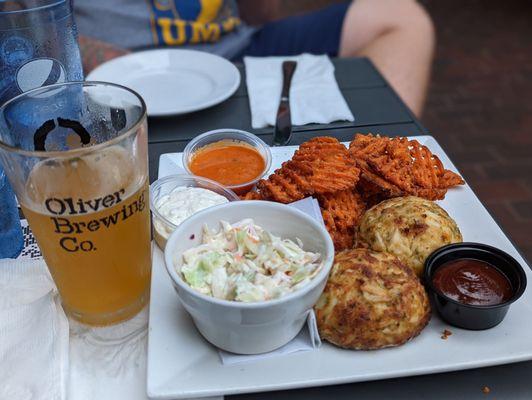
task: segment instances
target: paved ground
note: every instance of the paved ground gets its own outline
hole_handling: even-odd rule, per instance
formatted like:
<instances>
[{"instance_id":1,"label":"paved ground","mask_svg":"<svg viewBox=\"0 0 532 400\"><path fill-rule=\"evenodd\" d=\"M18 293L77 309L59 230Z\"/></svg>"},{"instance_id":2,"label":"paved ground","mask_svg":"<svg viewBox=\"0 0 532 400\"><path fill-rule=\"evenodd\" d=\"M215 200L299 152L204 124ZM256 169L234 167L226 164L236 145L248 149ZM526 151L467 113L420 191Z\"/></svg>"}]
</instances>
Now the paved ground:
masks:
<instances>
[{"instance_id":1,"label":"paved ground","mask_svg":"<svg viewBox=\"0 0 532 400\"><path fill-rule=\"evenodd\" d=\"M532 2L525 0L444 0L424 0L436 24L438 35L438 46L429 98L422 121L448 152L479 197L528 259L532 261L532 19Z\"/></svg>"}]
</instances>

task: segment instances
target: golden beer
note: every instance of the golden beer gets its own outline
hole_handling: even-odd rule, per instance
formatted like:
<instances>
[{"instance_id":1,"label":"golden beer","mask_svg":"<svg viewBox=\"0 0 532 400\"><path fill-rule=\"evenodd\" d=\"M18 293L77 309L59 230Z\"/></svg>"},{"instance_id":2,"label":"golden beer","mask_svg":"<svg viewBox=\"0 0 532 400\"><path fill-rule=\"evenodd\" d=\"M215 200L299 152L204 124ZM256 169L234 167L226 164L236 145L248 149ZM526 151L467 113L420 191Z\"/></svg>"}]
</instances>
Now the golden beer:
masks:
<instances>
[{"instance_id":1,"label":"golden beer","mask_svg":"<svg viewBox=\"0 0 532 400\"><path fill-rule=\"evenodd\" d=\"M145 103L139 95L127 88L115 84L100 82L67 82L30 90L0 105L0 161L31 228L58 290L66 313L81 322L92 325L107 325L123 321L137 314L148 301L151 270L151 231L149 210L147 116Z\"/></svg>"},{"instance_id":2,"label":"golden beer","mask_svg":"<svg viewBox=\"0 0 532 400\"><path fill-rule=\"evenodd\" d=\"M68 314L82 322L95 325L104 325L118 322L134 315L146 304L149 294L151 258L149 196L147 172L140 172L128 152L119 146L114 145L80 158L62 160L54 159L41 162L32 169L26 184L26 197L20 199L21 205L60 293L65 310Z\"/></svg>"}]
</instances>

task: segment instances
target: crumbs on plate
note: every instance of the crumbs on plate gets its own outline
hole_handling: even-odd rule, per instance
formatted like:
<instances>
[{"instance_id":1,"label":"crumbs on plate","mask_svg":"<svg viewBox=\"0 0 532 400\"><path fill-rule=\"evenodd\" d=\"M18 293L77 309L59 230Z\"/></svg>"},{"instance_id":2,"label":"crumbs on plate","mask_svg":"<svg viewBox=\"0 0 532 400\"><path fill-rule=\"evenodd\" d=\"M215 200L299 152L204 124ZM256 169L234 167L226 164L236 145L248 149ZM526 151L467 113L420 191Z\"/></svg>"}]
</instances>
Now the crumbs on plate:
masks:
<instances>
[{"instance_id":1,"label":"crumbs on plate","mask_svg":"<svg viewBox=\"0 0 532 400\"><path fill-rule=\"evenodd\" d=\"M447 338L452 335L452 332L446 329L445 329L442 334L441 339L445 340L449 339Z\"/></svg>"}]
</instances>

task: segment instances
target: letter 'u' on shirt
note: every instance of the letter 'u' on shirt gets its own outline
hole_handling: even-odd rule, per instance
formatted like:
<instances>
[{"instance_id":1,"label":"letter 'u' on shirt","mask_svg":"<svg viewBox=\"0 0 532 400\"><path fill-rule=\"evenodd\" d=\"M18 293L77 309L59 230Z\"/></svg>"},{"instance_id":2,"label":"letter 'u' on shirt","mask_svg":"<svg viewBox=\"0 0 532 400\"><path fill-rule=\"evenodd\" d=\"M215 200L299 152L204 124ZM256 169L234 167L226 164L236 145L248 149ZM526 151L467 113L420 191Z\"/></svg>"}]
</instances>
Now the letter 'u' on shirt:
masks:
<instances>
[{"instance_id":1,"label":"letter 'u' on shirt","mask_svg":"<svg viewBox=\"0 0 532 400\"><path fill-rule=\"evenodd\" d=\"M167 45L181 45L186 43L185 21L167 18L161 18L157 20L158 27L160 28L162 38L162 42Z\"/></svg>"},{"instance_id":2,"label":"letter 'u' on shirt","mask_svg":"<svg viewBox=\"0 0 532 400\"><path fill-rule=\"evenodd\" d=\"M241 22L238 16L235 1L225 0L145 0L150 7L152 33L155 44L159 45L176 46L188 44L196 44L217 42L223 34L233 31Z\"/></svg>"}]
</instances>

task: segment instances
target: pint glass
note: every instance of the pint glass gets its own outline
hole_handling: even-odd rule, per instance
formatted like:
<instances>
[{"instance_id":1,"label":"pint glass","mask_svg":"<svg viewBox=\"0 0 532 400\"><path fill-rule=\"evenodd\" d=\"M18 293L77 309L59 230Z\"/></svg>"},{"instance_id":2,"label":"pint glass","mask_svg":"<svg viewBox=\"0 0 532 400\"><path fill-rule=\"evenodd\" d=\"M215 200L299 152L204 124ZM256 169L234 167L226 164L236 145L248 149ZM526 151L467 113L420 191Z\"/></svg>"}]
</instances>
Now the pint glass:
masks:
<instances>
[{"instance_id":1,"label":"pint glass","mask_svg":"<svg viewBox=\"0 0 532 400\"><path fill-rule=\"evenodd\" d=\"M21 93L37 87L68 81L83 81L82 64L77 39L77 30L74 22L72 0L1 0L0 5L0 105L9 99Z\"/></svg>"},{"instance_id":2,"label":"pint glass","mask_svg":"<svg viewBox=\"0 0 532 400\"><path fill-rule=\"evenodd\" d=\"M73 318L91 325L108 325L130 318L143 308L148 300L151 264L148 176L146 108L142 98L129 89L114 84L89 82L72 82L38 88L15 97L0 108L0 159L59 291L65 311Z\"/></svg>"}]
</instances>

